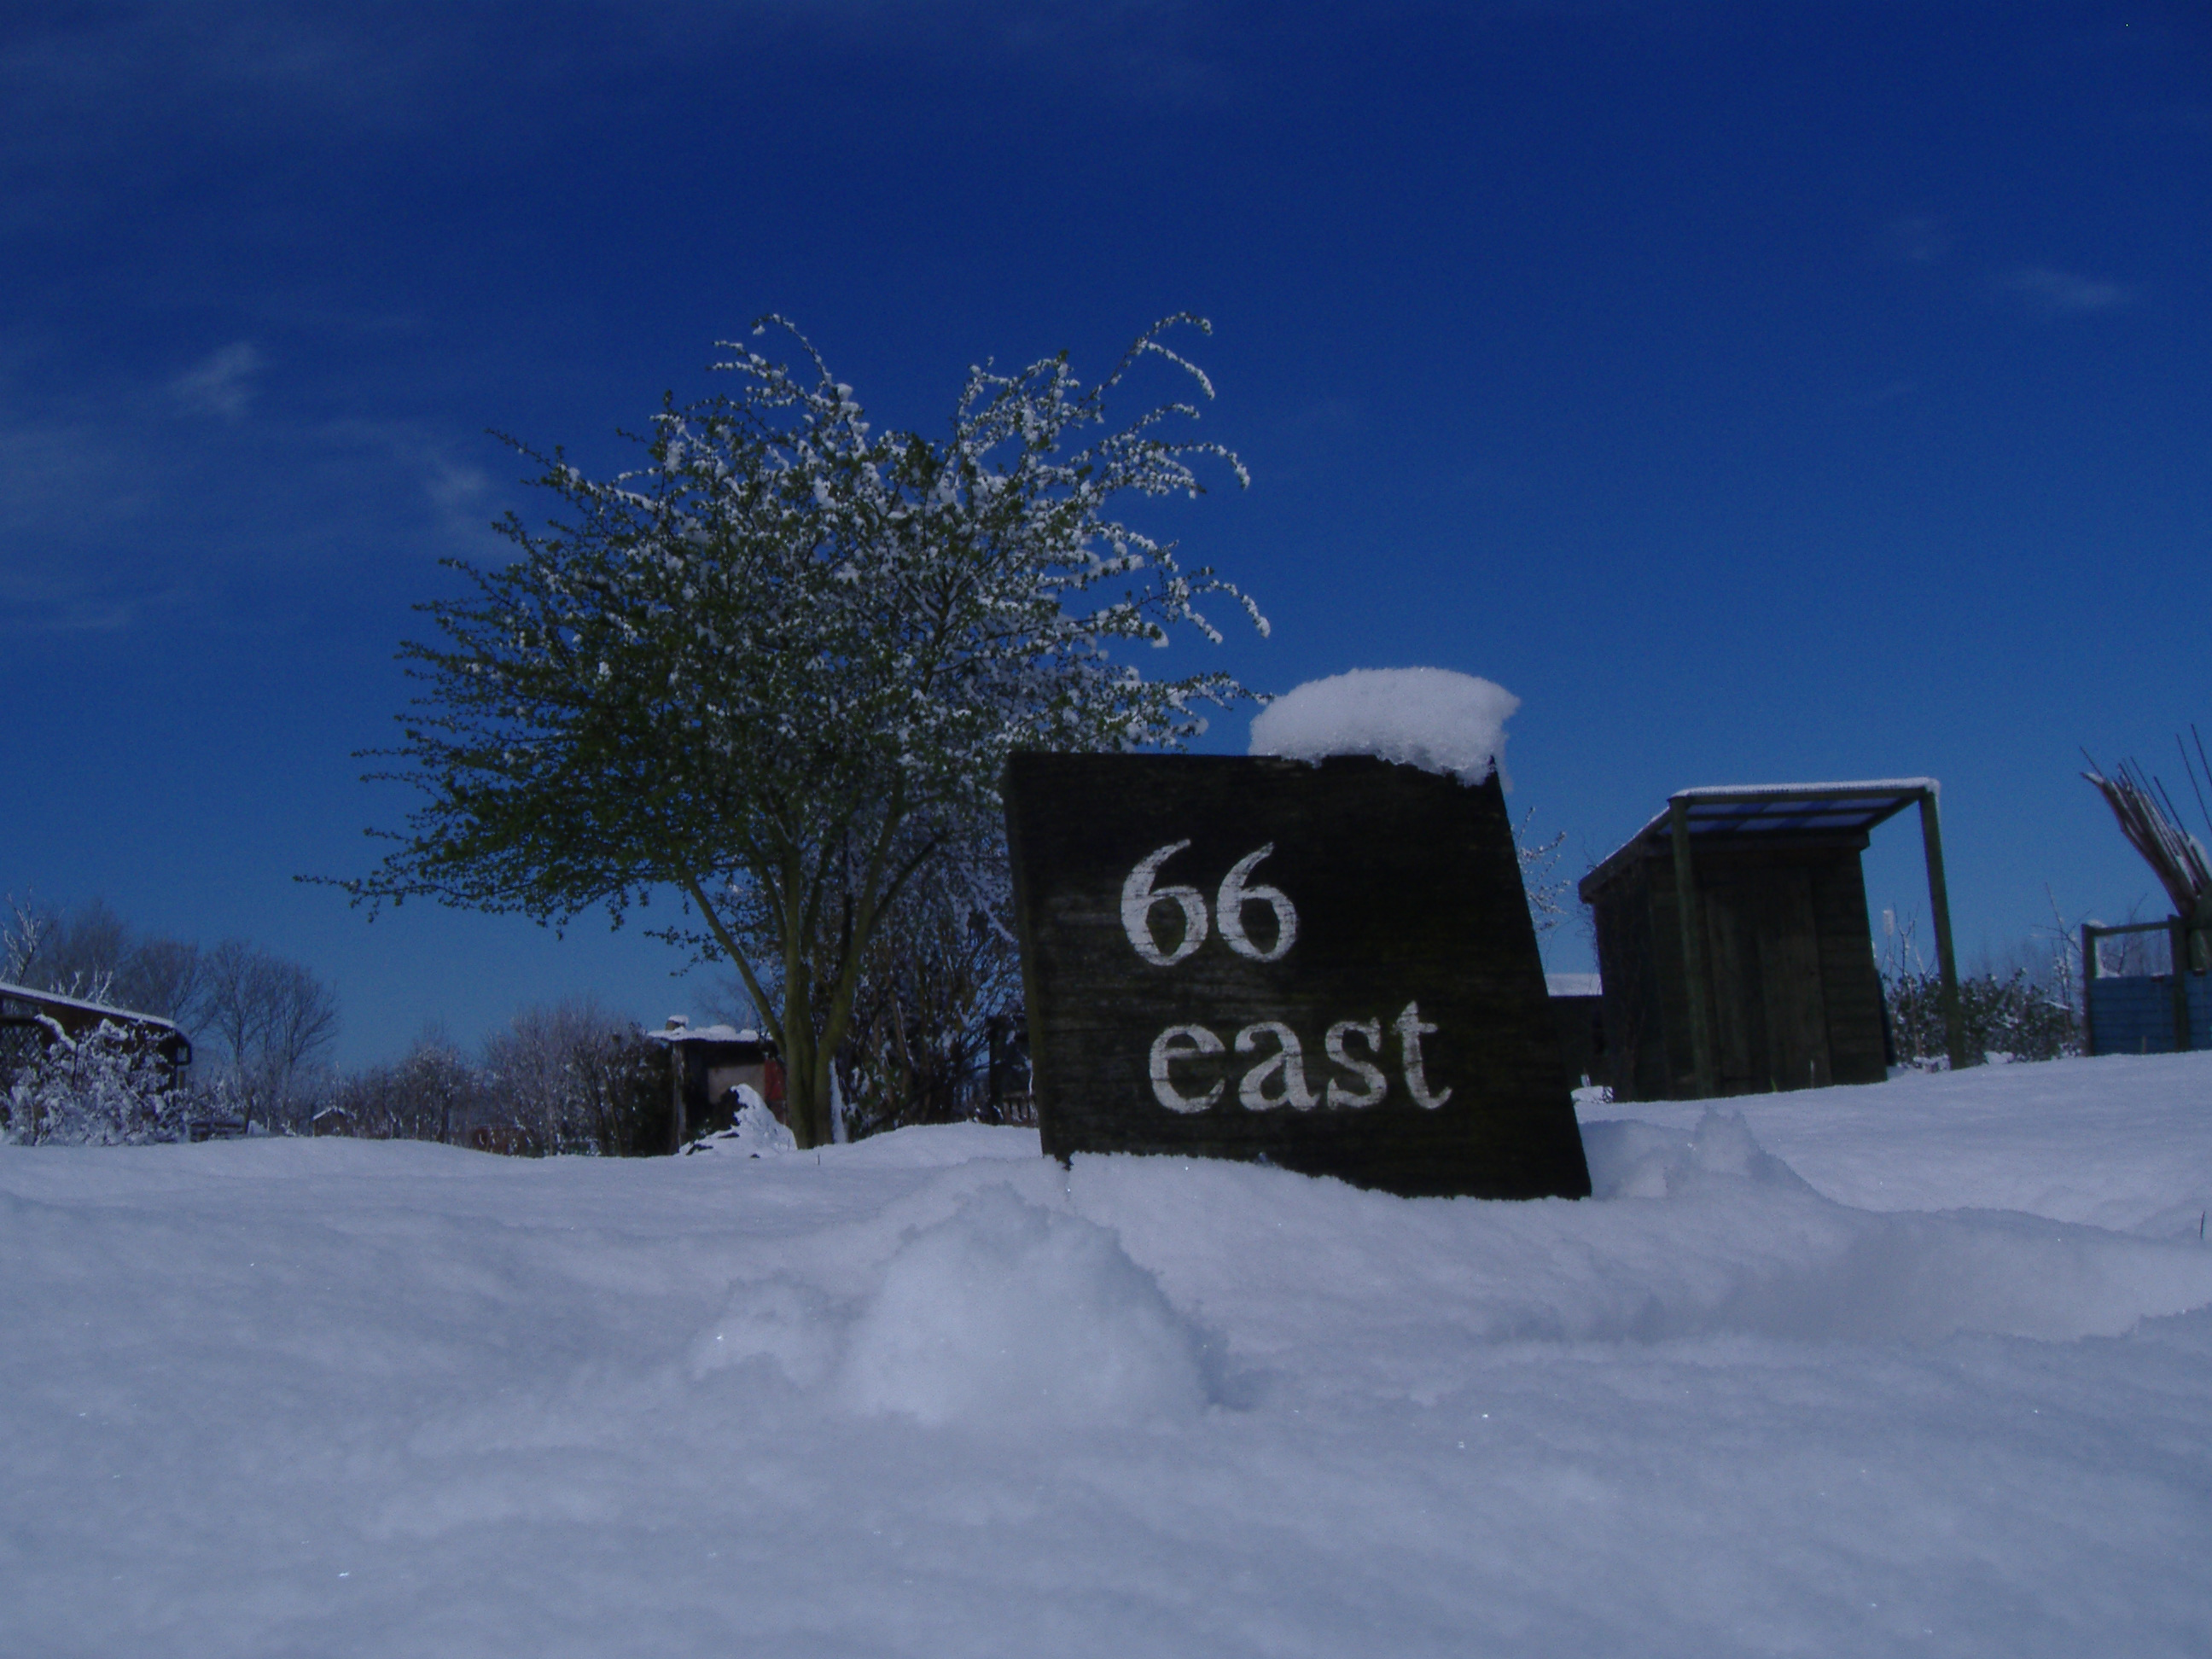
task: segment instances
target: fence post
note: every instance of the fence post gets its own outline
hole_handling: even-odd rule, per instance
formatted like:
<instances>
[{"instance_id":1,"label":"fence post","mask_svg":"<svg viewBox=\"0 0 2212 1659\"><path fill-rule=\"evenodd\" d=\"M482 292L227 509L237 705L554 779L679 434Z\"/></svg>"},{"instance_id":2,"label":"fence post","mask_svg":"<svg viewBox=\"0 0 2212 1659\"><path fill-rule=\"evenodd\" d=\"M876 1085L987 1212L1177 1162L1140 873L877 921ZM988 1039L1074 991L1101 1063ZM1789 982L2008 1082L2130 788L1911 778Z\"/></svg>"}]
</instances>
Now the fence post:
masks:
<instances>
[{"instance_id":1,"label":"fence post","mask_svg":"<svg viewBox=\"0 0 2212 1659\"><path fill-rule=\"evenodd\" d=\"M1947 1048L1953 1071L1972 1063L1966 1053L1966 1042L1948 902L1948 889L1943 861L1936 790L1932 785L1920 793L1919 804L1926 870L1930 892L1932 918L1936 931Z\"/></svg>"},{"instance_id":2,"label":"fence post","mask_svg":"<svg viewBox=\"0 0 2212 1659\"><path fill-rule=\"evenodd\" d=\"M2100 930L2085 921L2081 927L2083 1053L2093 1057L2098 1053L2095 1039L2093 996L2089 987L2098 975L2096 943Z\"/></svg>"}]
</instances>

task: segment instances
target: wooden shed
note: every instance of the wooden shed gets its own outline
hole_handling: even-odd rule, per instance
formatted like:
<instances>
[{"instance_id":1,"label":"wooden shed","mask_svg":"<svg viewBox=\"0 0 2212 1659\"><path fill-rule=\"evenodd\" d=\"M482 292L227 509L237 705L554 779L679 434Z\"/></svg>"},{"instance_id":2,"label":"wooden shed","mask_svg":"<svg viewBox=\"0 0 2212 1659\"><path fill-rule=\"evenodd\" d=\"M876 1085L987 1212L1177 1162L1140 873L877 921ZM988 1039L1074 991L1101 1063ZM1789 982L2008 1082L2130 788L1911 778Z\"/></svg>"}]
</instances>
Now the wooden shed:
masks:
<instances>
[{"instance_id":1,"label":"wooden shed","mask_svg":"<svg viewBox=\"0 0 2212 1659\"><path fill-rule=\"evenodd\" d=\"M1693 1098L1884 1080L1889 1055L1881 989L1874 955L1860 857L1874 828L1911 805L1919 805L1950 1050L1954 1066L1964 1060L1934 779L1917 778L1855 782L1692 788L1671 795L1668 807L1583 878L1578 890L1595 912L1610 1084L1617 1099Z\"/></svg>"},{"instance_id":2,"label":"wooden shed","mask_svg":"<svg viewBox=\"0 0 2212 1659\"><path fill-rule=\"evenodd\" d=\"M647 1041L664 1046L669 1057L672 1118L672 1150L680 1152L690 1139L731 1127L738 1107L735 1091L740 1084L751 1087L781 1122L786 1115L785 1074L774 1042L752 1029L735 1030L725 1024L692 1028L685 1016L670 1016L663 1030L645 1033Z\"/></svg>"},{"instance_id":3,"label":"wooden shed","mask_svg":"<svg viewBox=\"0 0 2212 1659\"><path fill-rule=\"evenodd\" d=\"M167 1018L13 983L0 982L0 1029L19 1028L35 1032L43 1043L60 1036L76 1040L106 1023L131 1033L158 1054L167 1071L170 1085L176 1086L192 1061L191 1043L174 1022Z\"/></svg>"}]
</instances>

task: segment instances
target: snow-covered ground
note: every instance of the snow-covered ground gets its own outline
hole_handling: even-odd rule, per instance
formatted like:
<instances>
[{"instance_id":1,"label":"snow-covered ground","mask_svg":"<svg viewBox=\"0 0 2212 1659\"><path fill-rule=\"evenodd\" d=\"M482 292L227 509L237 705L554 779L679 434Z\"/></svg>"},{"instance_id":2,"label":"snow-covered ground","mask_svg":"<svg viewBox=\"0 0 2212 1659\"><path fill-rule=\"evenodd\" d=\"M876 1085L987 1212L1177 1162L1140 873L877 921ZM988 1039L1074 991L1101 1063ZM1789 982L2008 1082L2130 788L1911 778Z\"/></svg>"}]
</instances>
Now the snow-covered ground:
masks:
<instances>
[{"instance_id":1,"label":"snow-covered ground","mask_svg":"<svg viewBox=\"0 0 2212 1659\"><path fill-rule=\"evenodd\" d=\"M1584 1128L1600 1197L1587 1202L1406 1201L1261 1168L1120 1158L1044 1163L1030 1134L975 1127L912 1131L823 1153L532 1163L419 1145L319 1141L0 1152L0 1654L94 1656L1290 1655L2172 1654L2212 1653L2212 1055L2013 1066L1741 1103L1740 1119L1662 1106L1598 1108Z\"/></svg>"}]
</instances>

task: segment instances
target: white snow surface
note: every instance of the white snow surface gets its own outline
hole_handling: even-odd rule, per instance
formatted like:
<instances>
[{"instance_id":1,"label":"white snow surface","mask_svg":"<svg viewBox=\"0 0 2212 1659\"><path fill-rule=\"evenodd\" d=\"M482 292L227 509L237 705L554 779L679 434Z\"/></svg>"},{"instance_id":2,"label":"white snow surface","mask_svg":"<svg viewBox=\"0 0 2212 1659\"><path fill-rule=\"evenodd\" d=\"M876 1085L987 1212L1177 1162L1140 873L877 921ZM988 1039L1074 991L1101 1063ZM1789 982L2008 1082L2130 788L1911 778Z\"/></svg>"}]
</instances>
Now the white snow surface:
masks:
<instances>
[{"instance_id":1,"label":"white snow surface","mask_svg":"<svg viewBox=\"0 0 2212 1659\"><path fill-rule=\"evenodd\" d=\"M1033 1133L968 1126L912 1130L826 1150L629 1161L509 1159L435 1146L326 1139L0 1152L0 1653L44 1656L1341 1655L2203 1655L2212 1644L2212 1054L2021 1065L1699 1107L1585 1105L1591 1201L1405 1200L1258 1166L1132 1157L1042 1160Z\"/></svg>"},{"instance_id":2,"label":"white snow surface","mask_svg":"<svg viewBox=\"0 0 2212 1659\"><path fill-rule=\"evenodd\" d=\"M1502 762L1506 721L1520 705L1520 699L1488 680L1440 668L1355 670L1299 685L1270 702L1252 720L1249 753L1315 762L1334 755L1365 755L1456 777L1466 785L1481 784Z\"/></svg>"},{"instance_id":3,"label":"white snow surface","mask_svg":"<svg viewBox=\"0 0 2212 1659\"><path fill-rule=\"evenodd\" d=\"M660 1030L647 1030L643 1034L647 1041L681 1042L757 1042L761 1041L759 1032L750 1027L739 1030L722 1022L702 1027L692 1027L687 1024L672 1024Z\"/></svg>"}]
</instances>

